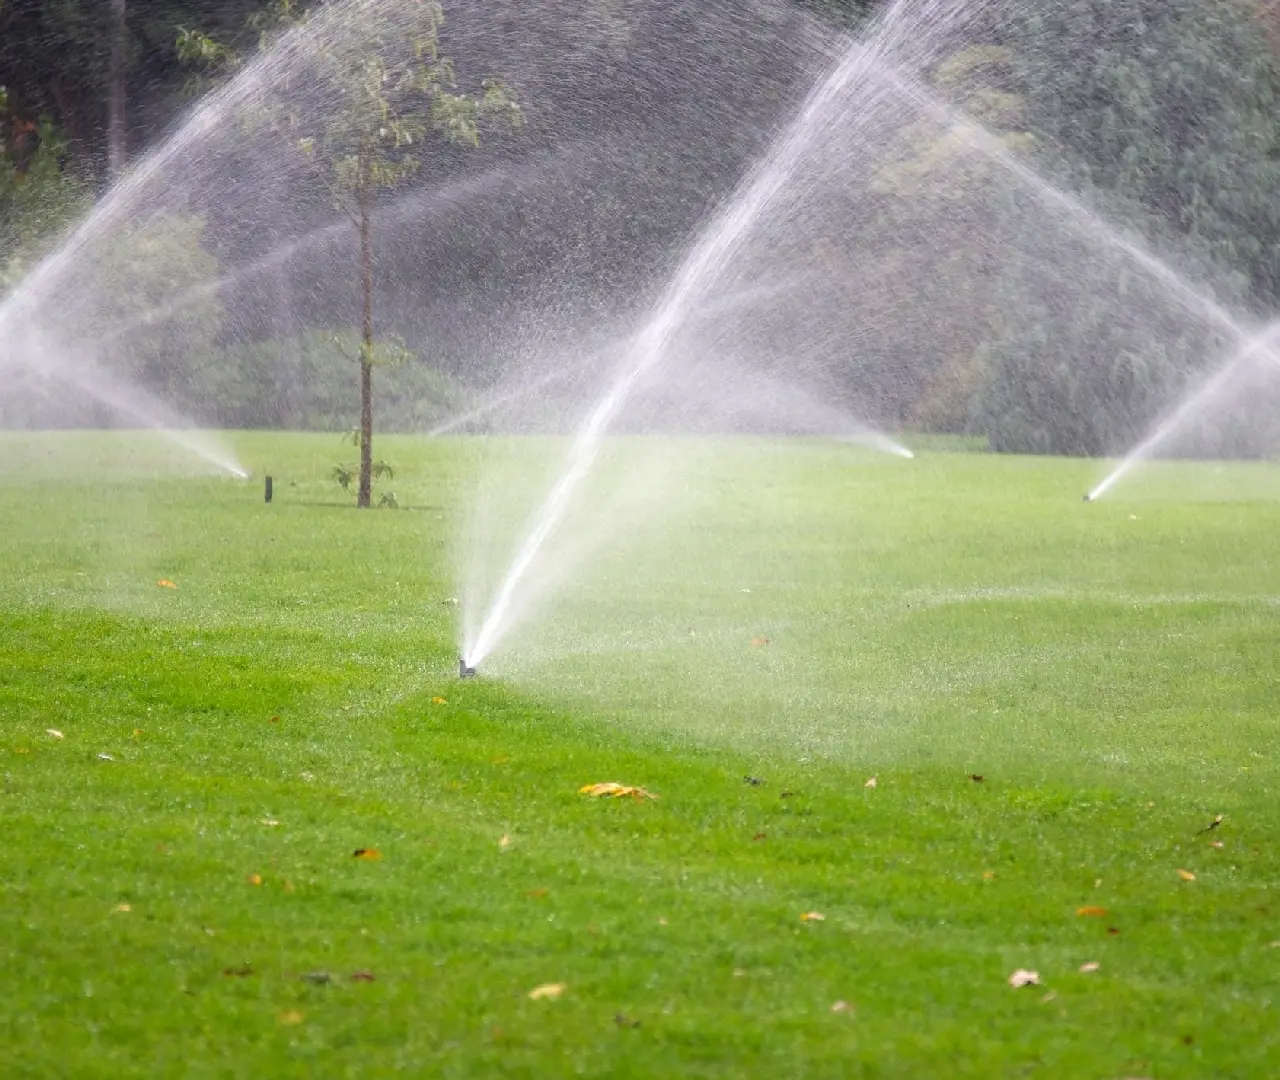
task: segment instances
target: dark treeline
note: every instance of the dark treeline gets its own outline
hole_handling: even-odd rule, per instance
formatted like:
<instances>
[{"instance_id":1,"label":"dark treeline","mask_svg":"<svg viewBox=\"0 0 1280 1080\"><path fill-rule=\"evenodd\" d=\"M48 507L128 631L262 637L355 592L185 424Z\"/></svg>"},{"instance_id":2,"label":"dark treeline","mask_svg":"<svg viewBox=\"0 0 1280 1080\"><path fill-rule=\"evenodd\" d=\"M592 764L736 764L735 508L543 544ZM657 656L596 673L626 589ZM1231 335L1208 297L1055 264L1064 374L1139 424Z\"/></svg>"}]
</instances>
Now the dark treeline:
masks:
<instances>
[{"instance_id":1,"label":"dark treeline","mask_svg":"<svg viewBox=\"0 0 1280 1080\"><path fill-rule=\"evenodd\" d=\"M518 91L527 121L519 132L468 151L443 146L379 211L380 318L416 358L383 377L382 425L417 430L451 414L481 387L500 382L521 347L582 352L625 333L652 300L689 235L736 183L829 60L835 40L869 16L854 0L718 5L680 1L482 4L448 3L444 45L464 72L499 73ZM792 354L820 368L832 395L878 424L984 434L998 450L1094 454L1122 449L1234 343L1187 313L1163 287L1038 208L1033 197L972 163L939 126L918 123L881 139L857 186L818 192L822 211L780 220L768 262L743 256L739 284L749 291L787 269L810 277L805 313L758 311L712 341L728 355L766 348L782 377ZM929 90L969 111L1011 150L1163 255L1233 311L1264 316L1280 307L1280 23L1270 5L1250 0L994 0L925 74ZM136 245L160 262L148 275L122 247L113 295L82 306L106 327L145 322L118 342L113 363L179 409L225 425L351 427L357 374L335 335L357 326L350 238L325 197L276 151L250 137L220 174L226 197L196 196ZM0 282L16 283L63 224L106 188L113 169L170 134L191 102L193 72L174 47L179 28L196 28L252 52L255 3L238 0L0 0ZM1242 422L1209 446L1221 452L1270 452L1266 426ZM61 401L0 412L4 422L66 422ZM200 295L177 320L145 321L177 285ZM272 252L310 234L302 254L272 261Z\"/></svg>"}]
</instances>

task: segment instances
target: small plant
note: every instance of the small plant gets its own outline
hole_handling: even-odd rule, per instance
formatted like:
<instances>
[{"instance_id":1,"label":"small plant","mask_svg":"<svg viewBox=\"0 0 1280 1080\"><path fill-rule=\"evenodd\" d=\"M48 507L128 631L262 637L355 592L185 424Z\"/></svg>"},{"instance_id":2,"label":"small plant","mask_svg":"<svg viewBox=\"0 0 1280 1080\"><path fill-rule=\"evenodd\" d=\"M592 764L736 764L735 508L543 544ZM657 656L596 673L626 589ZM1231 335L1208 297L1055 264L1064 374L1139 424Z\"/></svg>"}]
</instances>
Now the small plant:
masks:
<instances>
[{"instance_id":1,"label":"small plant","mask_svg":"<svg viewBox=\"0 0 1280 1080\"><path fill-rule=\"evenodd\" d=\"M358 466L349 466L339 465L334 467L332 474L333 479L344 491L348 491L357 474Z\"/></svg>"},{"instance_id":2,"label":"small plant","mask_svg":"<svg viewBox=\"0 0 1280 1080\"><path fill-rule=\"evenodd\" d=\"M345 492L349 492L352 485L358 482L360 465L356 464L339 464L334 466L331 473L332 478ZM394 480L394 468L387 462L381 459L372 463L371 470L372 481L376 482L383 479ZM393 492L386 492L381 497L379 506L395 508L399 505ZM343 442L351 442L358 447L360 440L359 428L345 433L342 437Z\"/></svg>"},{"instance_id":3,"label":"small plant","mask_svg":"<svg viewBox=\"0 0 1280 1080\"><path fill-rule=\"evenodd\" d=\"M386 492L381 495L378 503L379 507L393 509L398 507L398 502L394 492Z\"/></svg>"}]
</instances>

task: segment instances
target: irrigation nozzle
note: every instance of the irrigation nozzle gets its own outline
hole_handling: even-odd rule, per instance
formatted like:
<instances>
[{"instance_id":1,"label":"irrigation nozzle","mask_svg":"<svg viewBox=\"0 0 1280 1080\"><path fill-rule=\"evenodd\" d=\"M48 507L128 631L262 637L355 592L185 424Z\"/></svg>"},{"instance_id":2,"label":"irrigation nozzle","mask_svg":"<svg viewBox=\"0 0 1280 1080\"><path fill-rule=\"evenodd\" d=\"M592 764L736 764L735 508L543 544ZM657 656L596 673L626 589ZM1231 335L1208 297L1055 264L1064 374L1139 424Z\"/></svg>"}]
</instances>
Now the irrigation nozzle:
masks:
<instances>
[{"instance_id":1,"label":"irrigation nozzle","mask_svg":"<svg viewBox=\"0 0 1280 1080\"><path fill-rule=\"evenodd\" d=\"M463 679L476 677L476 667L468 665L465 658L459 657L459 678Z\"/></svg>"},{"instance_id":2,"label":"irrigation nozzle","mask_svg":"<svg viewBox=\"0 0 1280 1080\"><path fill-rule=\"evenodd\" d=\"M1093 501L1093 493L1085 493L1083 497L1083 502L1089 503Z\"/></svg>"}]
</instances>

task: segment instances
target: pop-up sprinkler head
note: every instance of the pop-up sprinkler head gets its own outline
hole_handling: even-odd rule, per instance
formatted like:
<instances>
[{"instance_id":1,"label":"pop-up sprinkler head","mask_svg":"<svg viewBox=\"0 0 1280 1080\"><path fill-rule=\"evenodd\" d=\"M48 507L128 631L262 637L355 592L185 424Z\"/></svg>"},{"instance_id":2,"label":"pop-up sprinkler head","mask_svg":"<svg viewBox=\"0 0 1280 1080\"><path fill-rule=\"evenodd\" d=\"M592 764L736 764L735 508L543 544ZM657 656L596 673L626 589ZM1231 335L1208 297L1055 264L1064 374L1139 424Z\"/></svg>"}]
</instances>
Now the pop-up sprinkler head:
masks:
<instances>
[{"instance_id":1,"label":"pop-up sprinkler head","mask_svg":"<svg viewBox=\"0 0 1280 1080\"><path fill-rule=\"evenodd\" d=\"M1086 493L1083 497L1083 501L1087 503L1092 502L1092 493Z\"/></svg>"},{"instance_id":2,"label":"pop-up sprinkler head","mask_svg":"<svg viewBox=\"0 0 1280 1080\"><path fill-rule=\"evenodd\" d=\"M468 678L474 678L476 675L476 670L474 666L468 666L465 658L459 657L459 678L465 679Z\"/></svg>"}]
</instances>

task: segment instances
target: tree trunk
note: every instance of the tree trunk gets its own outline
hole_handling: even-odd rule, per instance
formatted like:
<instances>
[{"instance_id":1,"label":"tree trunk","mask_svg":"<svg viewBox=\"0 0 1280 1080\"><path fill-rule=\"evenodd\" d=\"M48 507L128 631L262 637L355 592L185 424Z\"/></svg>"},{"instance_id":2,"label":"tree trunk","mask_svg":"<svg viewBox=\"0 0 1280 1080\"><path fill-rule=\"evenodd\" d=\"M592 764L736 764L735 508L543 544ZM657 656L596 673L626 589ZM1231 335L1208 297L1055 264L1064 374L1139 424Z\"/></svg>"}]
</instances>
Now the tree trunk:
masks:
<instances>
[{"instance_id":1,"label":"tree trunk","mask_svg":"<svg viewBox=\"0 0 1280 1080\"><path fill-rule=\"evenodd\" d=\"M126 104L126 0L110 0L110 13L111 21L107 103L108 107L107 148L109 180L113 183L118 180L125 167L127 153L125 120Z\"/></svg>"},{"instance_id":2,"label":"tree trunk","mask_svg":"<svg viewBox=\"0 0 1280 1080\"><path fill-rule=\"evenodd\" d=\"M370 228L370 182L362 162L358 183L357 196L359 219L362 303L362 347L360 363L361 384L360 445L360 470L357 506L363 508L371 506L372 468L372 360L374 340L373 313L373 252Z\"/></svg>"}]
</instances>

